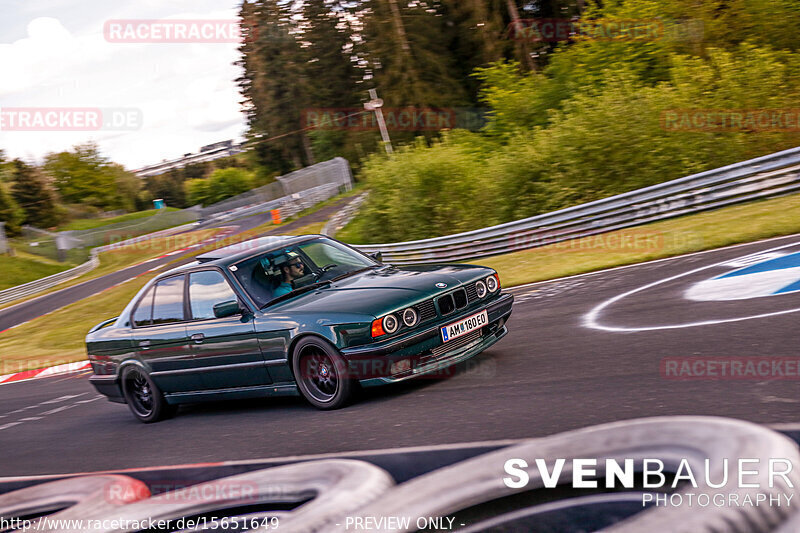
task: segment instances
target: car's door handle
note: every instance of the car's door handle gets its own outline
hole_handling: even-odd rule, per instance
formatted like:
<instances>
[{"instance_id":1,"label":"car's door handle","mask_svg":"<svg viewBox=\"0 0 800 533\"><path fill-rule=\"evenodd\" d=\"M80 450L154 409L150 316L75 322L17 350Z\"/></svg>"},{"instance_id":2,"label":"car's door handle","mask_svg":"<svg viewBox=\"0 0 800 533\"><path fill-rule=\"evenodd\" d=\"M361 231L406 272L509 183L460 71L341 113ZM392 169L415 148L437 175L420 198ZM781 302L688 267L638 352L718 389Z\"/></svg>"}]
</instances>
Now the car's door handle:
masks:
<instances>
[{"instance_id":1,"label":"car's door handle","mask_svg":"<svg viewBox=\"0 0 800 533\"><path fill-rule=\"evenodd\" d=\"M151 342L148 340L144 340L139 342L139 347L146 349L150 347Z\"/></svg>"},{"instance_id":2,"label":"car's door handle","mask_svg":"<svg viewBox=\"0 0 800 533\"><path fill-rule=\"evenodd\" d=\"M198 344L202 343L204 339L205 338L203 333L197 333L190 336L191 340Z\"/></svg>"}]
</instances>

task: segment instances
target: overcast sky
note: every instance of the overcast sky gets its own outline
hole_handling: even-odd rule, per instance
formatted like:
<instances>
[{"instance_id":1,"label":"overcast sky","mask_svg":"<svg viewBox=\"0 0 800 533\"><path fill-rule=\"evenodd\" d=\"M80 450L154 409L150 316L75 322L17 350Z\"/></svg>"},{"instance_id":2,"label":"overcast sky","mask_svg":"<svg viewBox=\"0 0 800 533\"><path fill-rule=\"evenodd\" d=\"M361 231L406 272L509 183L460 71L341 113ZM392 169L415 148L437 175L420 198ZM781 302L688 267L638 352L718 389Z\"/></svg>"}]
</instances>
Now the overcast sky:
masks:
<instances>
[{"instance_id":1,"label":"overcast sky","mask_svg":"<svg viewBox=\"0 0 800 533\"><path fill-rule=\"evenodd\" d=\"M199 150L202 145L233 138L240 139L246 129L235 79L240 76L240 69L233 64L239 57L236 42L150 43L113 42L104 35L104 26L108 21L151 19L193 19L235 21L239 0L146 0L126 1L90 0L0 0L0 107L0 113L17 108L93 108L134 110L142 120L140 126L134 121L122 128L87 131L16 131L0 121L0 148L10 156L39 162L47 152L66 150L76 144L92 140L97 142L105 156L132 169Z\"/></svg>"}]
</instances>

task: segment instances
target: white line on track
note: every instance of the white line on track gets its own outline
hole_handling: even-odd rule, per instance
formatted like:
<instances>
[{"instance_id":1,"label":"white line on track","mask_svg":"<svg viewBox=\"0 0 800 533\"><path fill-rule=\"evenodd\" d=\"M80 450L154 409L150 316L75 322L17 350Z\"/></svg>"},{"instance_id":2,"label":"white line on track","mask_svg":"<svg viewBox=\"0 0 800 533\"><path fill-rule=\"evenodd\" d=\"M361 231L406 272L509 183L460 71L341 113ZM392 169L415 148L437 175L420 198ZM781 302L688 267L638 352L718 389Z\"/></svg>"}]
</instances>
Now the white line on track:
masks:
<instances>
[{"instance_id":1,"label":"white line on track","mask_svg":"<svg viewBox=\"0 0 800 533\"><path fill-rule=\"evenodd\" d=\"M685 328L734 322L760 318L764 318L799 312L800 308L795 308L786 310L735 318L711 320L680 324L672 324L656 326L638 327L625 327L607 326L600 324L599 319L601 312L611 305L631 295L674 280L705 270L726 264L731 260L726 260L689 271L653 282L626 292L609 299L596 306L584 316L583 323L584 327L612 332L636 332ZM800 242L794 242L764 250L758 253L766 253L798 245Z\"/></svg>"},{"instance_id":2,"label":"white line on track","mask_svg":"<svg viewBox=\"0 0 800 533\"><path fill-rule=\"evenodd\" d=\"M57 413L77 406L77 404L67 404L69 405L62 406L43 413L40 413L44 416L45 416Z\"/></svg>"},{"instance_id":3,"label":"white line on track","mask_svg":"<svg viewBox=\"0 0 800 533\"><path fill-rule=\"evenodd\" d=\"M82 396L89 393L80 393L82 394L72 395L67 395L47 401L42 402L37 405L47 405L64 401Z\"/></svg>"}]
</instances>

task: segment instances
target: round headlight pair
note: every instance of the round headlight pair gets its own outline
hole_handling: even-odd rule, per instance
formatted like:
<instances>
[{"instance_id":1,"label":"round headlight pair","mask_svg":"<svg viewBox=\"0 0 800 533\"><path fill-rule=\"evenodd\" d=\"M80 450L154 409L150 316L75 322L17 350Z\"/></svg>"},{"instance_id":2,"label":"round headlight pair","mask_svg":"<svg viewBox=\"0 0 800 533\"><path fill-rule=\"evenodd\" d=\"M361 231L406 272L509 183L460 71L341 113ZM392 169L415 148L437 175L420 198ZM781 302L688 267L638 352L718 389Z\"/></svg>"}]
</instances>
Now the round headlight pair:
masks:
<instances>
[{"instance_id":1,"label":"round headlight pair","mask_svg":"<svg viewBox=\"0 0 800 533\"><path fill-rule=\"evenodd\" d=\"M392 334L398 330L400 324L398 320L394 315L391 314L384 317L382 323L382 327L386 334ZM404 324L409 327L415 326L419 320L419 313L413 308L407 308L402 313L402 319Z\"/></svg>"}]
</instances>

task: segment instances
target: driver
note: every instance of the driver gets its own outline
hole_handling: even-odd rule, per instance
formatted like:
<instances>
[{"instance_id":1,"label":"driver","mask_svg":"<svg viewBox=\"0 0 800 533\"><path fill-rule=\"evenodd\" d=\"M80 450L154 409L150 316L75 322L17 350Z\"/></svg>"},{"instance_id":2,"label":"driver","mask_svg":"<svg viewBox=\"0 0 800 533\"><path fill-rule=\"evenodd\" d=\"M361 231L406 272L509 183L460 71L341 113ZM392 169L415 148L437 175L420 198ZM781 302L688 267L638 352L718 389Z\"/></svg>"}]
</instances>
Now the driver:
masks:
<instances>
[{"instance_id":1,"label":"driver","mask_svg":"<svg viewBox=\"0 0 800 533\"><path fill-rule=\"evenodd\" d=\"M293 252L286 253L286 258L280 267L282 275L282 282L273 290L273 299L293 291L292 281L301 277L305 274L305 268L304 264L298 255Z\"/></svg>"}]
</instances>

